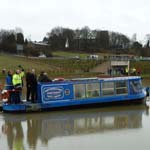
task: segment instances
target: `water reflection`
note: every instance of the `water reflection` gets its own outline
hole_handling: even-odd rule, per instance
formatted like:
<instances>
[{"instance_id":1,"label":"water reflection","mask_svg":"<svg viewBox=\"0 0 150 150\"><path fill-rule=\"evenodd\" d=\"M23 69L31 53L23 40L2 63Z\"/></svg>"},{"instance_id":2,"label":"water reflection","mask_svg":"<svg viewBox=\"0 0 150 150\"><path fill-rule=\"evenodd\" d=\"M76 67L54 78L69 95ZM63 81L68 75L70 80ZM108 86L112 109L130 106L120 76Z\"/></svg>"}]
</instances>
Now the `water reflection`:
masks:
<instances>
[{"instance_id":1,"label":"water reflection","mask_svg":"<svg viewBox=\"0 0 150 150\"><path fill-rule=\"evenodd\" d=\"M66 111L46 113L30 114L25 114L16 115L4 114L3 118L4 122L2 126L2 133L7 136L7 143L9 149L19 149L17 150L25 149L25 147L29 147L36 150L39 140L41 144L47 145L49 141L55 137L59 137L77 135L77 136L89 134L94 133L99 133L99 134L110 131L117 131L126 129L135 129L142 128L142 115L144 112L148 114L148 110L145 106L141 105L136 106L114 107L92 109L82 110Z\"/></svg>"},{"instance_id":2,"label":"water reflection","mask_svg":"<svg viewBox=\"0 0 150 150\"><path fill-rule=\"evenodd\" d=\"M16 150L20 150L24 149L23 142L24 135L23 134L23 129L20 121L13 121L15 122L7 120L3 126L2 127L2 132L7 135L7 140L9 149L11 150L13 148Z\"/></svg>"}]
</instances>

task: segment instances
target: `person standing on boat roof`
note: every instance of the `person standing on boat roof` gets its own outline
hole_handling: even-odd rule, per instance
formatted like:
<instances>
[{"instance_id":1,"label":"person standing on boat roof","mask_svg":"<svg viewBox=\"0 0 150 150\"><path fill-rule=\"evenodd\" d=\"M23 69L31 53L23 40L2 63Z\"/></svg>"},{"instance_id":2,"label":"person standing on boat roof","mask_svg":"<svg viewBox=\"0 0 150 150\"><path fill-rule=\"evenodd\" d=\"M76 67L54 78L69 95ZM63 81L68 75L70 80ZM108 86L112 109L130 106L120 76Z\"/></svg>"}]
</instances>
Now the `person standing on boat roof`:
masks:
<instances>
[{"instance_id":1,"label":"person standing on boat roof","mask_svg":"<svg viewBox=\"0 0 150 150\"><path fill-rule=\"evenodd\" d=\"M15 98L14 102L17 103L19 103L21 101L21 97L19 96L21 96L22 86L22 79L20 73L21 73L19 69L17 69L15 74L13 75L12 80L13 85L15 90L16 90L15 94Z\"/></svg>"}]
</instances>

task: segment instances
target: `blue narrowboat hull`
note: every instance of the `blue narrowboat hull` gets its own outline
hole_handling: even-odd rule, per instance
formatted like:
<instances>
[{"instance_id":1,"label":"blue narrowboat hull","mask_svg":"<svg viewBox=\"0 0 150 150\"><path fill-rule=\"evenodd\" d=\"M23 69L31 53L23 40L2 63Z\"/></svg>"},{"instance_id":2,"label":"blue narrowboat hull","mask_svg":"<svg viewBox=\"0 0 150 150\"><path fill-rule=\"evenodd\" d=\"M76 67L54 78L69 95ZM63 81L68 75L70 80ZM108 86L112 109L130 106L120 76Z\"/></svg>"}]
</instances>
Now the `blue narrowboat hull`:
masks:
<instances>
[{"instance_id":1,"label":"blue narrowboat hull","mask_svg":"<svg viewBox=\"0 0 150 150\"><path fill-rule=\"evenodd\" d=\"M6 112L16 112L20 111L22 112L37 111L50 110L55 108L66 107L68 108L72 106L81 106L81 107L85 105L95 104L95 105L92 106L96 106L96 104L101 104L108 103L117 102L115 103L126 102L130 102L128 103L136 102L140 102L142 103L144 101L145 97L145 95L141 95L136 97L135 97L132 99L128 97L124 98L118 98L120 97L116 98L115 96L115 98L95 100L90 100L86 101L86 99L84 102L80 101L76 102L76 100L72 101L58 102L54 102L50 104L44 104L38 103L34 104L30 103L14 104L4 104L2 107L3 111Z\"/></svg>"},{"instance_id":2,"label":"blue narrowboat hull","mask_svg":"<svg viewBox=\"0 0 150 150\"><path fill-rule=\"evenodd\" d=\"M33 103L26 102L19 104L3 104L2 109L6 112L14 112L23 111L21 112L37 111L50 110L56 108L60 109L58 108L77 106L83 106L88 105L90 106L94 104L95 105L99 104L116 102L116 103L128 101L129 102L133 102L137 101L142 103L146 96L146 90L138 86L141 81L141 77L119 77L121 78L98 79L100 78L94 79L87 79L79 80L79 79L60 82L50 83L45 84L39 83L38 86L38 98L37 103ZM131 87L133 86L134 83L135 87Z\"/></svg>"}]
</instances>

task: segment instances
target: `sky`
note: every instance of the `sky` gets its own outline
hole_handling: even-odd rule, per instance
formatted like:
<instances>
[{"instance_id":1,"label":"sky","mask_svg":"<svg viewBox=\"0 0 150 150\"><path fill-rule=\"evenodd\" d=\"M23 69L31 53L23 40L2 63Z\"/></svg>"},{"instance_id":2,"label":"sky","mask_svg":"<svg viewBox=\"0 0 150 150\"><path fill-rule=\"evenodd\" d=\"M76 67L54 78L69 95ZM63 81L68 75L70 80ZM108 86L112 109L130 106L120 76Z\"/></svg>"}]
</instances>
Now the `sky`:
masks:
<instances>
[{"instance_id":1,"label":"sky","mask_svg":"<svg viewBox=\"0 0 150 150\"><path fill-rule=\"evenodd\" d=\"M42 40L46 33L51 31L51 29L58 26L65 27L73 29L81 28L87 25L91 29L97 29L113 31L122 33L126 35L131 38L134 33L138 34L137 35L137 40L141 41L144 39L145 35L150 33L150 0L0 0L0 29L14 29L17 27L21 28L26 38L29 38L34 41L38 41Z\"/></svg>"}]
</instances>

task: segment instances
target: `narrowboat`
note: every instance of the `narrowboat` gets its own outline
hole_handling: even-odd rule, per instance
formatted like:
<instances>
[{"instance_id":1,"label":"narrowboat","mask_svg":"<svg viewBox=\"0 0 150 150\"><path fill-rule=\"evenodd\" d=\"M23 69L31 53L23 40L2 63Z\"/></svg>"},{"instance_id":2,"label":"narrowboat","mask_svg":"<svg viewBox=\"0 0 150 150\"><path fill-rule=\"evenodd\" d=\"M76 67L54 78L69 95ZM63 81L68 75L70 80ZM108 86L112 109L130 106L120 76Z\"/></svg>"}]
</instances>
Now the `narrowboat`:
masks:
<instances>
[{"instance_id":1,"label":"narrowboat","mask_svg":"<svg viewBox=\"0 0 150 150\"><path fill-rule=\"evenodd\" d=\"M53 82L45 83L38 83L37 90L38 95L37 98L36 103L24 102L17 104L9 104L5 102L2 106L2 110L5 112L16 112L21 111L25 112L34 111L39 111L64 108L69 107L75 106L75 107L79 106L81 107L87 105L92 108L92 105L96 105L104 103L105 104L115 102L115 103L124 102L140 102L142 103L145 99L147 95L146 88L142 88L142 80L140 76L128 76L126 77L117 77L101 78L95 77L97 78L78 78L67 80L54 80Z\"/></svg>"}]
</instances>

